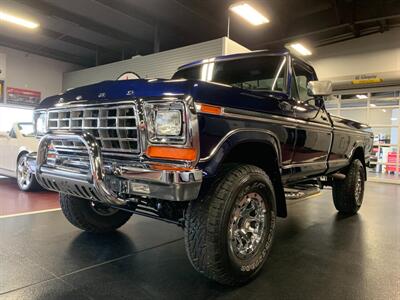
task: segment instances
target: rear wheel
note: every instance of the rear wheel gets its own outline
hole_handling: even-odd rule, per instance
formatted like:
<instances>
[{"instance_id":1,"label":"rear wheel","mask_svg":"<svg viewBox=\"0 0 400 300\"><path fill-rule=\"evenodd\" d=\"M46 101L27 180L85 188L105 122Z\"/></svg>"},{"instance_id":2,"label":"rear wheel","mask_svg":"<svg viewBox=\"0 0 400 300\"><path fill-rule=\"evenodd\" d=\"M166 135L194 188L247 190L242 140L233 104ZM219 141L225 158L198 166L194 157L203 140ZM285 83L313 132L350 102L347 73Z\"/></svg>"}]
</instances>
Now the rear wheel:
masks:
<instances>
[{"instance_id":1,"label":"rear wheel","mask_svg":"<svg viewBox=\"0 0 400 300\"><path fill-rule=\"evenodd\" d=\"M340 213L349 214L355 214L359 210L361 206L363 201L365 182L365 174L363 165L360 160L356 159L352 161L347 172L345 180L335 180L333 183L333 187L332 189L334 204L336 208Z\"/></svg>"},{"instance_id":2,"label":"rear wheel","mask_svg":"<svg viewBox=\"0 0 400 300\"><path fill-rule=\"evenodd\" d=\"M247 165L231 165L220 175L218 180L203 198L190 202L185 215L185 243L188 256L195 269L207 277L220 283L230 285L239 285L248 281L259 272L269 254L275 229L275 212L274 208L275 198L273 187L268 175L258 167Z\"/></svg>"},{"instance_id":3,"label":"rear wheel","mask_svg":"<svg viewBox=\"0 0 400 300\"><path fill-rule=\"evenodd\" d=\"M19 156L17 163L17 183L20 190L25 191L34 191L42 189L40 185L37 181L35 176L30 170L28 166L27 159L28 153L25 153Z\"/></svg>"},{"instance_id":4,"label":"rear wheel","mask_svg":"<svg viewBox=\"0 0 400 300\"><path fill-rule=\"evenodd\" d=\"M132 213L115 208L96 202L64 194L60 194L60 203L63 212L68 221L73 225L85 231L99 233L104 233L114 231L126 223L132 215Z\"/></svg>"}]
</instances>

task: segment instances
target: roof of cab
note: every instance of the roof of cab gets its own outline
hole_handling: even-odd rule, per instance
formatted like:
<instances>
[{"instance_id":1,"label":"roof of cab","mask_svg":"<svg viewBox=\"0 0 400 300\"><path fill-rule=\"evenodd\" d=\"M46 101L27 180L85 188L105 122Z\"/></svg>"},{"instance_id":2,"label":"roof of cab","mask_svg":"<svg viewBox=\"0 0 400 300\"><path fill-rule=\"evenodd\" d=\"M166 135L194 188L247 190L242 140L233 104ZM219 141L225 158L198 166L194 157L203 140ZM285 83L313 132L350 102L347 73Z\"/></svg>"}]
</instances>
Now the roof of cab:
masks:
<instances>
[{"instance_id":1,"label":"roof of cab","mask_svg":"<svg viewBox=\"0 0 400 300\"><path fill-rule=\"evenodd\" d=\"M216 62L228 60L238 59L251 57L261 55L259 56L266 55L281 55L281 56L289 54L307 63L308 63L305 59L294 54L292 52L285 48L281 48L277 50L258 50L247 52L227 55L217 56L217 57L200 60L199 60L180 66L177 71L206 63L210 63L210 59L214 59L213 60L212 62Z\"/></svg>"}]
</instances>

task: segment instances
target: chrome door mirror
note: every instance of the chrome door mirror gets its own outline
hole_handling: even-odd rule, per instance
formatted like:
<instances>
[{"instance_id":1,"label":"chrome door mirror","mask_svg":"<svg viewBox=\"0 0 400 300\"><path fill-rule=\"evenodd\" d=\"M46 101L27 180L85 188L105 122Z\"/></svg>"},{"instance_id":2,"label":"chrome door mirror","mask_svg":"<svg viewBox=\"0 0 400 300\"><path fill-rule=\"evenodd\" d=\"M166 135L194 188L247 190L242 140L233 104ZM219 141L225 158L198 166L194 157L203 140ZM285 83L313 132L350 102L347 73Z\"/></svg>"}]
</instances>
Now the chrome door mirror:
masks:
<instances>
[{"instance_id":1,"label":"chrome door mirror","mask_svg":"<svg viewBox=\"0 0 400 300\"><path fill-rule=\"evenodd\" d=\"M332 82L330 81L309 81L307 85L307 92L309 96L328 96L332 94Z\"/></svg>"}]
</instances>

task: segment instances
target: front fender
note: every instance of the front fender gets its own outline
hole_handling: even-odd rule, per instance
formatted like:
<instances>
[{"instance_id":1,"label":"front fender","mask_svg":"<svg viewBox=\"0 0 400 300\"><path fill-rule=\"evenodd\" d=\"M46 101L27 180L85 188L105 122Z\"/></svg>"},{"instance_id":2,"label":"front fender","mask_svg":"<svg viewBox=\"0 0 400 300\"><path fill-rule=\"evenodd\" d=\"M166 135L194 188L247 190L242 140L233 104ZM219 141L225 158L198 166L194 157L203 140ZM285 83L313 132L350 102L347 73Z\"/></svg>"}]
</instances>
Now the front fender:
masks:
<instances>
[{"instance_id":1,"label":"front fender","mask_svg":"<svg viewBox=\"0 0 400 300\"><path fill-rule=\"evenodd\" d=\"M272 147L277 155L278 165L280 168L282 159L281 154L280 144L278 139L274 133L266 129L250 128L244 128L242 129L235 129L228 132L212 150L208 156L200 159L199 164L199 168L203 170L205 176L214 176L222 164L229 153L237 146L244 143L254 143L254 142L266 144Z\"/></svg>"}]
</instances>

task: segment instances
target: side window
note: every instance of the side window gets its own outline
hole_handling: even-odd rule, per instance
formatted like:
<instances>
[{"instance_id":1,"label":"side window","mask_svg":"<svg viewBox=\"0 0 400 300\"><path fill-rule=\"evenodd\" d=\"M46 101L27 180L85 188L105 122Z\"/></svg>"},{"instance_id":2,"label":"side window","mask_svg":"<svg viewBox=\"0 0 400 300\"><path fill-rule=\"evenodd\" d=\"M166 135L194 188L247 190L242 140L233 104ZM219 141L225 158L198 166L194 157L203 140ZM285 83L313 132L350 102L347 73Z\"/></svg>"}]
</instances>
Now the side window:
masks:
<instances>
[{"instance_id":1,"label":"side window","mask_svg":"<svg viewBox=\"0 0 400 300\"><path fill-rule=\"evenodd\" d=\"M313 97L308 96L307 91L307 85L309 81L315 80L313 72L310 70L297 63L294 63L293 68L296 84L299 100L304 101L308 100ZM308 102L310 104L315 105L315 100L312 100Z\"/></svg>"}]
</instances>

